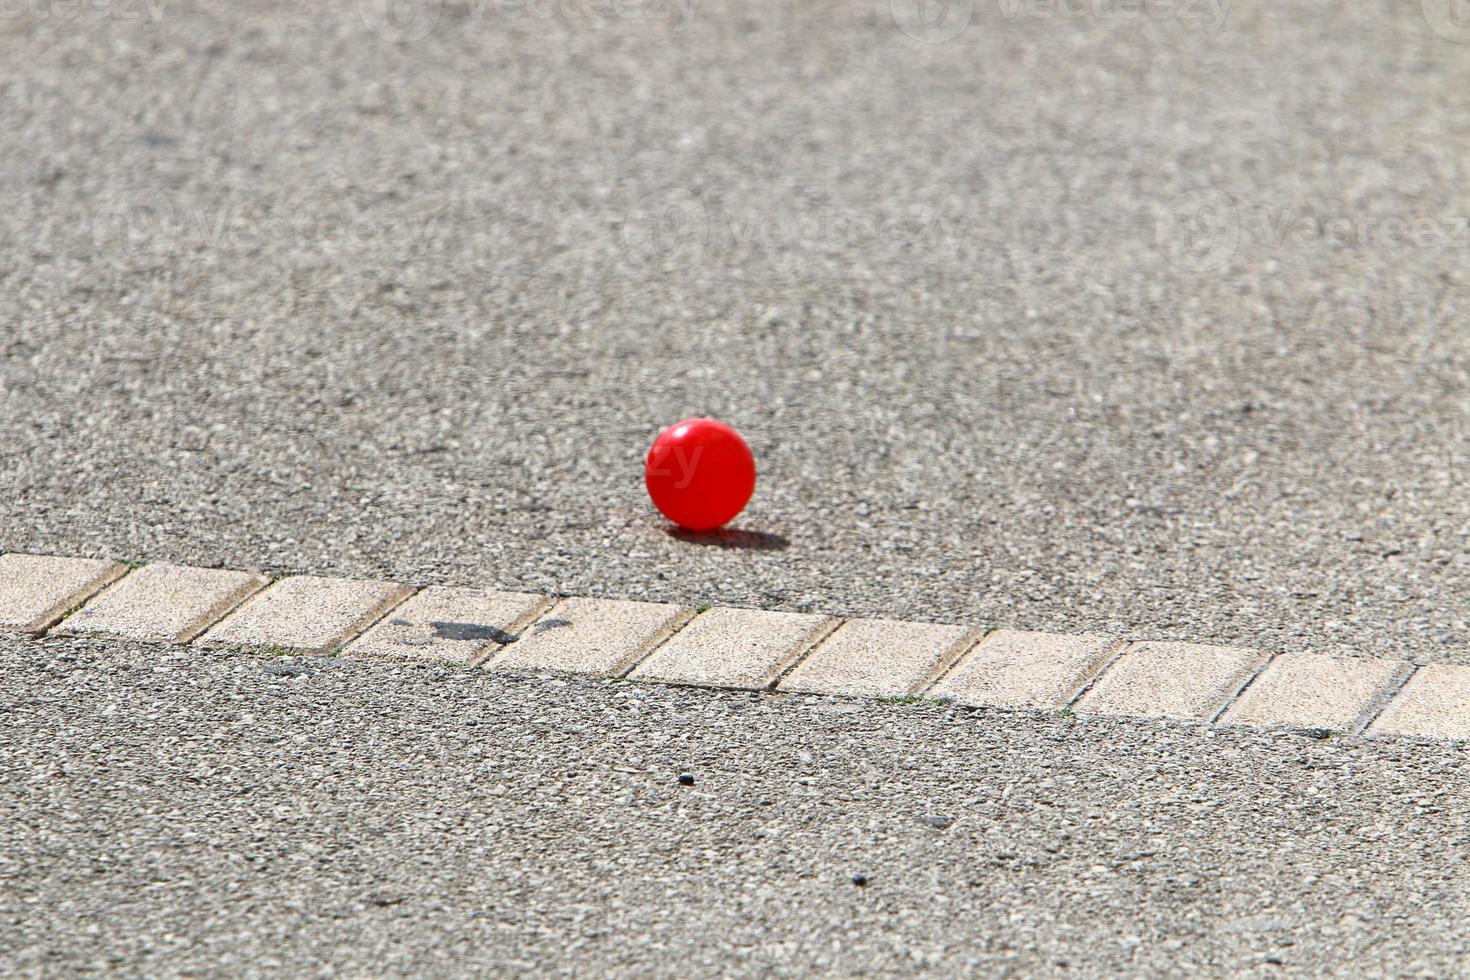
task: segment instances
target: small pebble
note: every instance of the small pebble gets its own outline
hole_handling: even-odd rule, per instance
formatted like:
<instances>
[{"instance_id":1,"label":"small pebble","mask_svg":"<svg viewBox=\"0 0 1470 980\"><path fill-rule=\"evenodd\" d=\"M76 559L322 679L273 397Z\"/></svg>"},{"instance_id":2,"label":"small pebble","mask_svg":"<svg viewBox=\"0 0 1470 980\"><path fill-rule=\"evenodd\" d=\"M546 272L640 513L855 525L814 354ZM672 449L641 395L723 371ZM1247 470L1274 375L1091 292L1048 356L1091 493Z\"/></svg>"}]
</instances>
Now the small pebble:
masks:
<instances>
[{"instance_id":1,"label":"small pebble","mask_svg":"<svg viewBox=\"0 0 1470 980\"><path fill-rule=\"evenodd\" d=\"M692 774L685 773L678 776L678 784L685 786L694 786L695 780Z\"/></svg>"},{"instance_id":2,"label":"small pebble","mask_svg":"<svg viewBox=\"0 0 1470 980\"><path fill-rule=\"evenodd\" d=\"M864 887L868 884L869 880L867 876L862 874L855 874L850 877L853 884L859 887Z\"/></svg>"}]
</instances>

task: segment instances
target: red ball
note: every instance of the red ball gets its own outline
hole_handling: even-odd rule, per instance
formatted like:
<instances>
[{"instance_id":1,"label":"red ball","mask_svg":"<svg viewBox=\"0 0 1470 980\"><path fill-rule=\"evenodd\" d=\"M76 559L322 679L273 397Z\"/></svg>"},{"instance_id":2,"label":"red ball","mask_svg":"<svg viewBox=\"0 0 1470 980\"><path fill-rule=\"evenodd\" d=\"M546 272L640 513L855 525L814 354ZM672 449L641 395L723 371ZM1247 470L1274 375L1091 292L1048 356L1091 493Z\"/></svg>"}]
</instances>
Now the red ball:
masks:
<instances>
[{"instance_id":1,"label":"red ball","mask_svg":"<svg viewBox=\"0 0 1470 980\"><path fill-rule=\"evenodd\" d=\"M697 418L679 422L663 430L650 448L645 465L645 480L650 497L659 511L671 521L689 530L702 531L717 528L729 522L744 508L753 493L756 477L755 461L749 447L734 429L713 419Z\"/></svg>"}]
</instances>

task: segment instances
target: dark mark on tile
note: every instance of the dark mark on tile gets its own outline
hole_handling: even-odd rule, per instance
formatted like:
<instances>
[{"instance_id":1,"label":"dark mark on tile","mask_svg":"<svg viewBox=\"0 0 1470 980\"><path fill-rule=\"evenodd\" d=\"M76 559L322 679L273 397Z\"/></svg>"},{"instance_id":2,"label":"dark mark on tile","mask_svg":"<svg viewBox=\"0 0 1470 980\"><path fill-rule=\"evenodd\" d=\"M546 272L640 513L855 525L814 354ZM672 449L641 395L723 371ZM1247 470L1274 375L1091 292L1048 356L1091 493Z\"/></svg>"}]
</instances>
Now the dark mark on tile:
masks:
<instances>
[{"instance_id":1,"label":"dark mark on tile","mask_svg":"<svg viewBox=\"0 0 1470 980\"><path fill-rule=\"evenodd\" d=\"M449 622L429 622L436 638L452 640L492 640L501 644L508 644L516 641L519 637L493 626L469 623Z\"/></svg>"}]
</instances>

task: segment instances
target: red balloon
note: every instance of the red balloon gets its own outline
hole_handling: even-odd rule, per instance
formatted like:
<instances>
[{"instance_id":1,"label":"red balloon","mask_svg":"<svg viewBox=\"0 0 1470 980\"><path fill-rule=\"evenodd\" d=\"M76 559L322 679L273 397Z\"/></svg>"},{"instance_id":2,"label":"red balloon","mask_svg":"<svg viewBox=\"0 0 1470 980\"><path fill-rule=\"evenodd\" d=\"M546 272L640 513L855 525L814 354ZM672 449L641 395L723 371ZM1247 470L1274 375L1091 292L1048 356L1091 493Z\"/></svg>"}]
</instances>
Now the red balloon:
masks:
<instances>
[{"instance_id":1,"label":"red balloon","mask_svg":"<svg viewBox=\"0 0 1470 980\"><path fill-rule=\"evenodd\" d=\"M744 508L753 493L756 477L755 461L749 447L734 429L713 419L697 418L679 422L663 430L650 448L645 465L645 482L652 501L660 512L671 521L689 530L702 531L717 528L729 522Z\"/></svg>"}]
</instances>

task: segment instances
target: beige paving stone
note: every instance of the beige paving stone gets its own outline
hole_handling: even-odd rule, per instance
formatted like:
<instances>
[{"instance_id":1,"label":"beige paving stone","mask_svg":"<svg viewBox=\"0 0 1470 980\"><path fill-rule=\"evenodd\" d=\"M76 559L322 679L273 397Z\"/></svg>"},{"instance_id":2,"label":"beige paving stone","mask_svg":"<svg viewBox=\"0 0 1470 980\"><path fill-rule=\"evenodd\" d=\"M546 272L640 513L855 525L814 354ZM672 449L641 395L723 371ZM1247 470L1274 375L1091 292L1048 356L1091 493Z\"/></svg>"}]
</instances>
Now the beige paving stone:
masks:
<instances>
[{"instance_id":1,"label":"beige paving stone","mask_svg":"<svg viewBox=\"0 0 1470 980\"><path fill-rule=\"evenodd\" d=\"M912 695L921 690L979 634L970 627L887 620L848 619L778 684L778 691L882 697Z\"/></svg>"},{"instance_id":2,"label":"beige paving stone","mask_svg":"<svg viewBox=\"0 0 1470 980\"><path fill-rule=\"evenodd\" d=\"M343 656L472 664L500 650L503 644L515 641L522 630L552 603L549 597L525 593L433 586L420 591L343 650Z\"/></svg>"},{"instance_id":3,"label":"beige paving stone","mask_svg":"<svg viewBox=\"0 0 1470 980\"><path fill-rule=\"evenodd\" d=\"M1105 667L1122 645L1119 641L1096 635L1072 635L1004 629L992 632L929 692L930 696L949 699L964 705L1045 710L1064 708Z\"/></svg>"},{"instance_id":4,"label":"beige paving stone","mask_svg":"<svg viewBox=\"0 0 1470 980\"><path fill-rule=\"evenodd\" d=\"M1284 654L1276 658L1220 717L1220 724L1357 732L1376 712L1383 699L1401 683L1413 667L1405 662L1383 659L1333 658L1319 654Z\"/></svg>"},{"instance_id":5,"label":"beige paving stone","mask_svg":"<svg viewBox=\"0 0 1470 980\"><path fill-rule=\"evenodd\" d=\"M1470 666L1446 665L1426 665L1420 667L1392 699L1382 713L1366 730L1375 735L1393 735L1455 740L1470 740Z\"/></svg>"},{"instance_id":6,"label":"beige paving stone","mask_svg":"<svg viewBox=\"0 0 1470 980\"><path fill-rule=\"evenodd\" d=\"M245 603L197 640L202 645L257 648L279 648L310 654L332 653L413 592L401 584L383 581L299 576L280 580Z\"/></svg>"},{"instance_id":7,"label":"beige paving stone","mask_svg":"<svg viewBox=\"0 0 1470 980\"><path fill-rule=\"evenodd\" d=\"M69 611L128 571L125 564L106 560L8 553L0 556L0 631L40 634L58 621Z\"/></svg>"},{"instance_id":8,"label":"beige paving stone","mask_svg":"<svg viewBox=\"0 0 1470 980\"><path fill-rule=\"evenodd\" d=\"M568 598L551 607L520 639L486 662L489 669L500 671L573 673L600 676L619 676L693 615L692 610L669 604L588 598Z\"/></svg>"},{"instance_id":9,"label":"beige paving stone","mask_svg":"<svg viewBox=\"0 0 1470 980\"><path fill-rule=\"evenodd\" d=\"M840 623L837 619L816 615L717 607L701 614L629 675L636 680L715 687L760 690L769 688L785 669Z\"/></svg>"},{"instance_id":10,"label":"beige paving stone","mask_svg":"<svg viewBox=\"0 0 1470 980\"><path fill-rule=\"evenodd\" d=\"M1171 642L1134 642L1077 703L1077 713L1210 721L1268 659L1265 654L1250 649Z\"/></svg>"},{"instance_id":11,"label":"beige paving stone","mask_svg":"<svg viewBox=\"0 0 1470 980\"><path fill-rule=\"evenodd\" d=\"M84 607L61 623L54 632L65 635L98 636L141 641L176 643L188 642L270 581L264 576L245 572L157 563L136 570L86 603Z\"/></svg>"}]
</instances>

